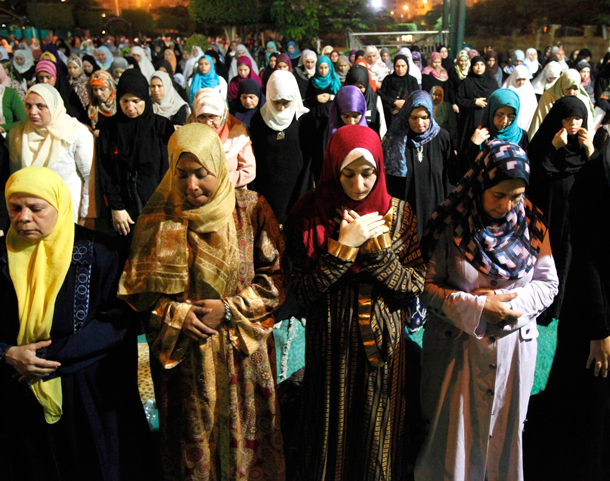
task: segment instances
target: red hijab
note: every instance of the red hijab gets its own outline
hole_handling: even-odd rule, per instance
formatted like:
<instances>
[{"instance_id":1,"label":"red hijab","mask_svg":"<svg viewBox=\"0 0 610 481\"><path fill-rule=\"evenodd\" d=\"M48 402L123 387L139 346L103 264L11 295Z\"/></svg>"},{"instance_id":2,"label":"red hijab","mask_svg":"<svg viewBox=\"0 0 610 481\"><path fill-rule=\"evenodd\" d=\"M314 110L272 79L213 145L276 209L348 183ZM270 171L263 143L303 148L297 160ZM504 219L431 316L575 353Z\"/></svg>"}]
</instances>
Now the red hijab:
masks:
<instances>
[{"instance_id":1,"label":"red hijab","mask_svg":"<svg viewBox=\"0 0 610 481\"><path fill-rule=\"evenodd\" d=\"M391 205L391 196L387 193L381 141L377 133L368 127L359 125L347 125L338 129L332 137L326 151L320 181L316 191L308 193L299 200L290 214L287 224L291 224L303 239L306 248L307 266L311 265L326 246L328 238L333 236L339 229L334 219L337 215L335 208L344 206L362 215L375 212L385 216ZM366 198L360 201L351 200L344 191L340 181L340 168L346 156L356 148L366 149L371 153L376 163L377 179L373 188Z\"/></svg>"},{"instance_id":2,"label":"red hijab","mask_svg":"<svg viewBox=\"0 0 610 481\"><path fill-rule=\"evenodd\" d=\"M243 55L237 59L237 68L241 65L245 65L249 67L250 72L247 78L256 81L262 89L262 82L260 78L254 71L252 67L252 63L250 59L247 55ZM228 98L232 100L237 99L239 91L239 85L246 78L242 78L238 73L236 76L232 78L229 84L228 89Z\"/></svg>"}]
</instances>

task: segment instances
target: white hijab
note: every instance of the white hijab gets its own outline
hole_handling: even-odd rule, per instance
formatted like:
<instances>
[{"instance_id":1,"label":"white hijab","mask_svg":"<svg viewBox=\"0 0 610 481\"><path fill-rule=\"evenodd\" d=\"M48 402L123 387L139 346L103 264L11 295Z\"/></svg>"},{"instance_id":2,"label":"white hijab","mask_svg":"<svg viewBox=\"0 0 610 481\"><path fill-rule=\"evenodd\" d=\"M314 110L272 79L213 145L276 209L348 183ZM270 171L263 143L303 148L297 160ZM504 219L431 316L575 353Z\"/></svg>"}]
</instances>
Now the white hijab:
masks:
<instances>
[{"instance_id":1,"label":"white hijab","mask_svg":"<svg viewBox=\"0 0 610 481\"><path fill-rule=\"evenodd\" d=\"M201 56L205 55L203 51L200 46L194 46L191 50L191 57L187 61L185 65L184 71L184 75L185 83L190 79Z\"/></svg>"},{"instance_id":2,"label":"white hijab","mask_svg":"<svg viewBox=\"0 0 610 481\"><path fill-rule=\"evenodd\" d=\"M47 84L36 84L29 89L26 98L31 92L43 98L51 114L51 122L46 127L39 129L32 125L27 118L20 122L10 131L9 136L11 167L11 171L15 171L24 167L37 166L48 167L63 157L69 145L76 141L80 133L78 120L68 115L61 96L55 88Z\"/></svg>"},{"instance_id":3,"label":"white hijab","mask_svg":"<svg viewBox=\"0 0 610 481\"><path fill-rule=\"evenodd\" d=\"M544 68L542 72L533 80L532 85L536 94L538 95L542 95L544 91L545 91L551 87L561 75L561 67L558 62L552 61L547 64ZM555 80L551 82L546 81L549 78L553 78L554 76Z\"/></svg>"},{"instance_id":4,"label":"white hijab","mask_svg":"<svg viewBox=\"0 0 610 481\"><path fill-rule=\"evenodd\" d=\"M373 65L366 63L369 65L369 69L372 75L372 80L377 83L378 82L382 82L386 76L390 74L390 71L385 63L381 60L380 55L378 49L374 46L367 46L365 49L365 60L367 54L371 52L375 54L375 61Z\"/></svg>"},{"instance_id":5,"label":"white hijab","mask_svg":"<svg viewBox=\"0 0 610 481\"><path fill-rule=\"evenodd\" d=\"M132 55L136 54L140 56L139 66L142 73L147 80L149 84L152 77L155 72L154 67L149 59L147 54L143 48L135 46L131 47L131 51Z\"/></svg>"},{"instance_id":6,"label":"white hijab","mask_svg":"<svg viewBox=\"0 0 610 481\"><path fill-rule=\"evenodd\" d=\"M529 68L530 76L529 78L532 78L535 73L537 72L540 67L540 65L538 59L537 52L535 48L528 48L526 51L524 64ZM532 52L536 55L534 61L529 60L529 57Z\"/></svg>"},{"instance_id":7,"label":"white hijab","mask_svg":"<svg viewBox=\"0 0 610 481\"><path fill-rule=\"evenodd\" d=\"M517 121L520 128L528 132L538 104L534 89L529 79L529 71L526 65L518 65L504 83L502 88L507 88L514 91L518 94L520 102L520 109ZM525 83L520 87L516 85L516 79L525 79Z\"/></svg>"},{"instance_id":8,"label":"white hijab","mask_svg":"<svg viewBox=\"0 0 610 481\"><path fill-rule=\"evenodd\" d=\"M316 72L316 68L308 69L305 66L305 60L312 58L317 63L317 54L311 50L305 48L301 53L298 66L303 66L303 69L309 77L313 77Z\"/></svg>"},{"instance_id":9,"label":"white hijab","mask_svg":"<svg viewBox=\"0 0 610 481\"><path fill-rule=\"evenodd\" d=\"M250 54L246 46L239 44L236 51L236 55L232 59L229 71L229 83L233 77L237 76L237 52L242 51L246 52L246 56L250 58L252 64L252 68L254 72L258 75L259 71L257 63Z\"/></svg>"},{"instance_id":10,"label":"white hijab","mask_svg":"<svg viewBox=\"0 0 610 481\"><path fill-rule=\"evenodd\" d=\"M14 68L21 74L29 70L34 64L34 59L32 54L30 50L23 49L19 49L14 52L13 64ZM23 65L19 65L16 61L17 57L23 58L25 61Z\"/></svg>"},{"instance_id":11,"label":"white hijab","mask_svg":"<svg viewBox=\"0 0 610 481\"><path fill-rule=\"evenodd\" d=\"M157 78L161 80L163 84L165 93L163 98L160 102L153 101L153 109L155 113L164 117L169 118L175 115L182 107L182 106L187 104L174 89L170 75L163 71L156 71L151 78L151 83L153 78Z\"/></svg>"},{"instance_id":12,"label":"white hijab","mask_svg":"<svg viewBox=\"0 0 610 481\"><path fill-rule=\"evenodd\" d=\"M264 122L272 129L276 131L282 131L289 127L295 118L297 121L301 116L310 111L303 104L299 89L294 75L288 71L280 70L276 70L270 77L267 84L266 95L267 101L260 111ZM280 112L272 105L272 101L281 99L292 101L286 109Z\"/></svg>"},{"instance_id":13,"label":"white hijab","mask_svg":"<svg viewBox=\"0 0 610 481\"><path fill-rule=\"evenodd\" d=\"M407 57L409 65L408 75L410 75L416 78L419 85L421 86L422 80L422 72L414 63L412 59L412 54L409 48L403 46L398 53Z\"/></svg>"}]
</instances>

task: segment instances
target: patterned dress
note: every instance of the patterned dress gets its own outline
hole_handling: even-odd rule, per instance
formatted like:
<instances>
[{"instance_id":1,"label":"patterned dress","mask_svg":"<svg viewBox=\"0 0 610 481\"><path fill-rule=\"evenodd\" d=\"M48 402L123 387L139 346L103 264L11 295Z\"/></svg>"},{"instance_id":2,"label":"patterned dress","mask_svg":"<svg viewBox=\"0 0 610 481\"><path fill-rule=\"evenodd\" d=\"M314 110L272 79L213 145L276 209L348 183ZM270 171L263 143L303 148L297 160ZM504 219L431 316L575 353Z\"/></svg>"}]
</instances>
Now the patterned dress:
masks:
<instances>
[{"instance_id":1,"label":"patterned dress","mask_svg":"<svg viewBox=\"0 0 610 481\"><path fill-rule=\"evenodd\" d=\"M423 291L424 269L417 236L415 215L407 203L394 198L385 219L390 229L389 246L361 247L355 263L331 252L335 243L329 239L329 251L322 254L311 268L304 268L305 247L297 232L289 232L289 246L294 265L292 282L301 305L308 309L306 332L306 362L304 396L303 459L299 474L302 480L404 480L417 455L420 412L418 400L419 372L408 367L420 364L413 344L405 335L406 306Z\"/></svg>"},{"instance_id":2,"label":"patterned dress","mask_svg":"<svg viewBox=\"0 0 610 481\"><path fill-rule=\"evenodd\" d=\"M282 261L283 243L277 223L267 202L254 191L236 191L236 207L234 214L240 253L238 270L231 276L224 294L233 314L232 324L219 327L220 334L198 344L182 334L181 325L190 306L183 301L213 298L210 293L202 292L196 278L190 278L188 291L178 296L162 296L155 306L147 330L147 337L151 350L151 365L159 413L162 451L163 480L200 481L258 480L281 481L285 478L283 453L278 406L275 390L275 357L272 332L273 320L272 313L284 299ZM209 251L203 236L189 231L190 266L204 262Z\"/></svg>"}]
</instances>

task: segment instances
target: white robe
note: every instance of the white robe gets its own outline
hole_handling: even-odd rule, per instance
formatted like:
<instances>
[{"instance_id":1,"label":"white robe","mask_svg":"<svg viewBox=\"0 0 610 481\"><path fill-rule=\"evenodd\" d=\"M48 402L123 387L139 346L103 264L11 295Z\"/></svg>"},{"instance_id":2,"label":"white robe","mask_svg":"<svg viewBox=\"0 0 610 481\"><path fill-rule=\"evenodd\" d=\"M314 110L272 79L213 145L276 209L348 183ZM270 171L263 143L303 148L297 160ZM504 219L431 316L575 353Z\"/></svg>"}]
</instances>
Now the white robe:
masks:
<instances>
[{"instance_id":1,"label":"white robe","mask_svg":"<svg viewBox=\"0 0 610 481\"><path fill-rule=\"evenodd\" d=\"M415 471L415 481L523 481L522 450L522 432L534 379L538 332L535 318L551 304L558 290L558 279L547 234L535 267L524 277L516 281L494 280L480 273L463 256L453 241L450 226L440 238L427 269L423 301L428 308L429 319L424 333L422 360L421 405L428 430L427 437L417 460ZM513 309L523 313L516 323L500 328L481 319L486 297L469 294L477 288L495 289L497 293L517 292L519 296L510 302Z\"/></svg>"}]
</instances>

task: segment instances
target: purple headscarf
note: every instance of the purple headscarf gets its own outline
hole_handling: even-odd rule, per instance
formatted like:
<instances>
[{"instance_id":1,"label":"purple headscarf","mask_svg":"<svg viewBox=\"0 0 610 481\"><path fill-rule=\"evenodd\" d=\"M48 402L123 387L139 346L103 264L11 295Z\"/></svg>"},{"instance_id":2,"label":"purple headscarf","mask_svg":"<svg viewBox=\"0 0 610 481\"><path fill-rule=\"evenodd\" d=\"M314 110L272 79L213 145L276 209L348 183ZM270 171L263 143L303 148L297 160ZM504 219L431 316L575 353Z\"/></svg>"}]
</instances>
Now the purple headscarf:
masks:
<instances>
[{"instance_id":1,"label":"purple headscarf","mask_svg":"<svg viewBox=\"0 0 610 481\"><path fill-rule=\"evenodd\" d=\"M361 114L361 118L357 125L368 126L366 119L367 104L364 96L359 88L351 85L347 85L340 88L335 97L330 108L328 124L324 134L323 145L325 150L332 136L336 130L345 125L341 118L341 114L348 112L356 112Z\"/></svg>"},{"instance_id":2,"label":"purple headscarf","mask_svg":"<svg viewBox=\"0 0 610 481\"><path fill-rule=\"evenodd\" d=\"M352 62L351 61L351 57L352 55L356 55L357 51L358 50L350 50L348 57L348 59L352 65L354 63Z\"/></svg>"}]
</instances>

